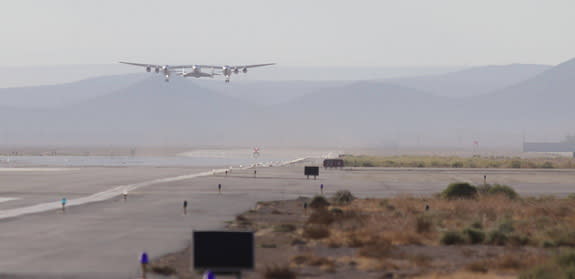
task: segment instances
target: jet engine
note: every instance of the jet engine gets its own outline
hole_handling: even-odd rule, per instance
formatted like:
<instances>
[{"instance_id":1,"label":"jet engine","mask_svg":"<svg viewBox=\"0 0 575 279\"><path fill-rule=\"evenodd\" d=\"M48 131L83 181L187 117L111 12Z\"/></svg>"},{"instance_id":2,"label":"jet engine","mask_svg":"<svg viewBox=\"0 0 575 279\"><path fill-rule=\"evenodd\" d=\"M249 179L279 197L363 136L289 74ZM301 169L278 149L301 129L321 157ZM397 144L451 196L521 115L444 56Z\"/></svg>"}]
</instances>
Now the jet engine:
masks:
<instances>
[{"instance_id":1,"label":"jet engine","mask_svg":"<svg viewBox=\"0 0 575 279\"><path fill-rule=\"evenodd\" d=\"M147 66L149 67L146 67L146 71L149 72L151 71L151 67Z\"/></svg>"},{"instance_id":2,"label":"jet engine","mask_svg":"<svg viewBox=\"0 0 575 279\"><path fill-rule=\"evenodd\" d=\"M239 73L239 69L238 68L234 68L233 70L234 74L238 74Z\"/></svg>"},{"instance_id":3,"label":"jet engine","mask_svg":"<svg viewBox=\"0 0 575 279\"><path fill-rule=\"evenodd\" d=\"M243 73L247 73L248 69L247 68L243 68L242 71Z\"/></svg>"},{"instance_id":4,"label":"jet engine","mask_svg":"<svg viewBox=\"0 0 575 279\"><path fill-rule=\"evenodd\" d=\"M155 73L159 73L160 69L161 68L157 67L155 69Z\"/></svg>"}]
</instances>

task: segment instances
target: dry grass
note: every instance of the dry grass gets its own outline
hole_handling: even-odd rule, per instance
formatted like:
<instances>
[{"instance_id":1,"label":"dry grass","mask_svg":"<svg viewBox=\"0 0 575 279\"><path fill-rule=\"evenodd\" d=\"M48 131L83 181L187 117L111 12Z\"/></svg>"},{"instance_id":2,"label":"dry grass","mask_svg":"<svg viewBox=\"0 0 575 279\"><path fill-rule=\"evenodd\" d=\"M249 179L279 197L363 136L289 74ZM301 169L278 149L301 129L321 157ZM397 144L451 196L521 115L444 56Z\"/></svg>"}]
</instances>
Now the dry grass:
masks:
<instances>
[{"instance_id":1,"label":"dry grass","mask_svg":"<svg viewBox=\"0 0 575 279\"><path fill-rule=\"evenodd\" d=\"M291 260L291 265L295 267L299 267L305 265L316 267L318 267L323 271L327 272L332 273L336 271L336 261L330 258L322 257L315 256L311 254L305 254L301 255L294 256Z\"/></svg>"},{"instance_id":2,"label":"dry grass","mask_svg":"<svg viewBox=\"0 0 575 279\"><path fill-rule=\"evenodd\" d=\"M536 199L532 198L511 200L503 196L481 196L473 200L448 200L437 198L430 198L426 199L409 197L399 197L387 200L382 204L381 200L370 199L354 201L350 206L344 207L344 211L352 211L359 215L363 216L364 224L357 233L383 232L393 243L414 243L404 238L417 237L420 243L427 244L431 240L436 243L439 237L439 231L461 231L473 225L478 227L486 232L499 229L503 223L508 222L514 233L506 232L509 238L516 241L518 245L541 245L545 240L561 245L568 246L575 245L575 201L571 199L562 199L554 198ZM430 204L431 211L425 211L425 204ZM517 239L518 236L528 236L528 239Z\"/></svg>"},{"instance_id":3,"label":"dry grass","mask_svg":"<svg viewBox=\"0 0 575 279\"><path fill-rule=\"evenodd\" d=\"M514 275L549 258L552 252L539 247L575 246L575 199L563 199L550 197L510 199L499 195L479 195L473 200L449 200L438 197L421 198L409 196L400 196L388 199L356 199L345 205L314 209L309 216L302 216L302 225L295 225L300 229L293 231L291 235L301 240L309 250L301 250L310 253L324 254L325 247L342 248L335 258L318 257L311 254L300 255L292 258L289 266L293 268L313 268L328 273L350 270L365 271L383 271L401 274L432 274L422 278L514 278L496 274L510 274ZM441 238L447 232L453 232L461 238L457 243L465 246L440 247L437 252L429 246L442 246ZM349 257L346 262L337 257ZM503 247L486 247L486 245L507 246ZM276 231L284 231L277 225Z\"/></svg>"},{"instance_id":4,"label":"dry grass","mask_svg":"<svg viewBox=\"0 0 575 279\"><path fill-rule=\"evenodd\" d=\"M361 155L357 156L351 155L347 155L343 157L345 166L352 167L390 167L435 168L557 168L566 169L575 168L575 162L572 158L564 157L542 158L497 157L467 157L445 156L369 156Z\"/></svg>"}]
</instances>

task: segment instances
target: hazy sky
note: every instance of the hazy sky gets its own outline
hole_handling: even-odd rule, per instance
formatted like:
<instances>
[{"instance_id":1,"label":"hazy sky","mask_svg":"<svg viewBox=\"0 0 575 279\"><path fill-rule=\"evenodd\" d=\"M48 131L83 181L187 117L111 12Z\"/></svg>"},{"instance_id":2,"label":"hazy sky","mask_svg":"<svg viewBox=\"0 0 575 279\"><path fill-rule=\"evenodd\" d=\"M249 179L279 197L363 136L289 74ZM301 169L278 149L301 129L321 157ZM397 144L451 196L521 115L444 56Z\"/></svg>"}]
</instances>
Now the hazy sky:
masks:
<instances>
[{"instance_id":1,"label":"hazy sky","mask_svg":"<svg viewBox=\"0 0 575 279\"><path fill-rule=\"evenodd\" d=\"M473 65L523 63L556 64L575 57L575 16L575 0L420 0L376 0L372 1L306 0L275 1L265 0L170 1L150 0L111 1L53 0L20 0L4 2L0 11L0 29L1 39L0 66L48 65L57 64L109 64L119 60L142 61L149 63L202 63L227 64L276 62L290 66L410 66Z\"/></svg>"}]
</instances>

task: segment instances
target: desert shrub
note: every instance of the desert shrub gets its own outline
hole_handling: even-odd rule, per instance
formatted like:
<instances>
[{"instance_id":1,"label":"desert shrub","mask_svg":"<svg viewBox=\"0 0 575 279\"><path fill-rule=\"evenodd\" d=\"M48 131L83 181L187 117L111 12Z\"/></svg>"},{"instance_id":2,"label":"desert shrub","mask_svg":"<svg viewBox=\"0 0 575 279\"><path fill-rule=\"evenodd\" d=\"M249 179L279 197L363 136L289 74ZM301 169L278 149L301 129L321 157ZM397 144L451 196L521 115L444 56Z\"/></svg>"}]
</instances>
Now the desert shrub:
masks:
<instances>
[{"instance_id":1,"label":"desert shrub","mask_svg":"<svg viewBox=\"0 0 575 279\"><path fill-rule=\"evenodd\" d=\"M487 194L494 195L503 195L509 198L510 199L514 199L518 197L518 195L515 190L512 187L505 185L496 184L492 186L487 190Z\"/></svg>"},{"instance_id":2,"label":"desert shrub","mask_svg":"<svg viewBox=\"0 0 575 279\"><path fill-rule=\"evenodd\" d=\"M464 182L455 182L457 183L453 183L449 184L447 188L442 192L442 196L445 198L450 199L467 199L476 197L477 191L477 189L472 185L468 183Z\"/></svg>"},{"instance_id":3,"label":"desert shrub","mask_svg":"<svg viewBox=\"0 0 575 279\"><path fill-rule=\"evenodd\" d=\"M554 167L553 163L549 162L544 162L541 166L541 168L548 169L553 169Z\"/></svg>"},{"instance_id":4,"label":"desert shrub","mask_svg":"<svg viewBox=\"0 0 575 279\"><path fill-rule=\"evenodd\" d=\"M478 193L484 195L488 194L488 193L492 186L489 184L482 184L477 186L476 185L476 189Z\"/></svg>"},{"instance_id":5,"label":"desert shrub","mask_svg":"<svg viewBox=\"0 0 575 279\"><path fill-rule=\"evenodd\" d=\"M369 161L364 161L366 162L363 162L361 166L364 167L375 167L375 164L374 163Z\"/></svg>"},{"instance_id":6,"label":"desert shrub","mask_svg":"<svg viewBox=\"0 0 575 279\"><path fill-rule=\"evenodd\" d=\"M448 231L444 233L443 233L440 239L440 243L444 245L454 245L461 244L465 243L465 240L461 233L456 231Z\"/></svg>"},{"instance_id":7,"label":"desert shrub","mask_svg":"<svg viewBox=\"0 0 575 279\"><path fill-rule=\"evenodd\" d=\"M338 208L332 208L331 210L330 208L330 213L334 215L335 216L340 216L344 215L344 211L342 209Z\"/></svg>"},{"instance_id":8,"label":"desert shrub","mask_svg":"<svg viewBox=\"0 0 575 279\"><path fill-rule=\"evenodd\" d=\"M575 232L569 231L562 229L552 229L546 232L549 238L548 241L554 244L552 245L554 246L560 246L575 247Z\"/></svg>"},{"instance_id":9,"label":"desert shrub","mask_svg":"<svg viewBox=\"0 0 575 279\"><path fill-rule=\"evenodd\" d=\"M517 160L513 160L512 162L511 160L511 168L521 168L521 161Z\"/></svg>"},{"instance_id":10,"label":"desert shrub","mask_svg":"<svg viewBox=\"0 0 575 279\"><path fill-rule=\"evenodd\" d=\"M317 209L319 210L314 210L310 216L308 218L307 223L312 224L317 224L328 225L334 222L334 217L331 212L325 209Z\"/></svg>"},{"instance_id":11,"label":"desert shrub","mask_svg":"<svg viewBox=\"0 0 575 279\"><path fill-rule=\"evenodd\" d=\"M575 193L572 193L568 195L567 198L573 200L575 200Z\"/></svg>"},{"instance_id":12,"label":"desert shrub","mask_svg":"<svg viewBox=\"0 0 575 279\"><path fill-rule=\"evenodd\" d=\"M438 161L434 160L432 161L431 162L431 167L444 167L446 166L442 163Z\"/></svg>"},{"instance_id":13,"label":"desert shrub","mask_svg":"<svg viewBox=\"0 0 575 279\"><path fill-rule=\"evenodd\" d=\"M352 202L355 198L350 191L346 190L341 190L336 192L333 198L336 204L348 204Z\"/></svg>"},{"instance_id":14,"label":"desert shrub","mask_svg":"<svg viewBox=\"0 0 575 279\"><path fill-rule=\"evenodd\" d=\"M264 272L263 277L265 279L295 279L296 277L296 273L290 270L289 267L285 266L273 266L269 267L269 265Z\"/></svg>"},{"instance_id":15,"label":"desert shrub","mask_svg":"<svg viewBox=\"0 0 575 279\"><path fill-rule=\"evenodd\" d=\"M428 216L418 216L416 219L416 228L415 228L417 233L424 233L432 231L433 225L432 219Z\"/></svg>"},{"instance_id":16,"label":"desert shrub","mask_svg":"<svg viewBox=\"0 0 575 279\"><path fill-rule=\"evenodd\" d=\"M515 229L514 230L513 220L508 219L503 221L499 224L499 225L497 229L498 231L503 233L505 234L512 233Z\"/></svg>"},{"instance_id":17,"label":"desert shrub","mask_svg":"<svg viewBox=\"0 0 575 279\"><path fill-rule=\"evenodd\" d=\"M312 208L316 209L320 208L324 208L330 205L330 203L322 196L315 196L311 201L309 205L311 209Z\"/></svg>"},{"instance_id":18,"label":"desert shrub","mask_svg":"<svg viewBox=\"0 0 575 279\"><path fill-rule=\"evenodd\" d=\"M479 229L479 230L483 229L483 225L481 221L473 221L475 222L471 223L469 227L475 229Z\"/></svg>"},{"instance_id":19,"label":"desert shrub","mask_svg":"<svg viewBox=\"0 0 575 279\"><path fill-rule=\"evenodd\" d=\"M505 233L498 230L493 230L489 232L487 236L486 243L494 245L499 245L501 246L506 244L508 240L508 236Z\"/></svg>"},{"instance_id":20,"label":"desert shrub","mask_svg":"<svg viewBox=\"0 0 575 279\"><path fill-rule=\"evenodd\" d=\"M282 224L274 226L274 232L292 232L296 230L296 226L292 224Z\"/></svg>"},{"instance_id":21,"label":"desert shrub","mask_svg":"<svg viewBox=\"0 0 575 279\"><path fill-rule=\"evenodd\" d=\"M458 162L453 162L451 165L452 168L461 168L465 165L461 162L457 161Z\"/></svg>"},{"instance_id":22,"label":"desert shrub","mask_svg":"<svg viewBox=\"0 0 575 279\"><path fill-rule=\"evenodd\" d=\"M322 239L328 237L329 237L330 233L329 229L327 226L323 225L306 225L303 230L303 236L307 238L314 239Z\"/></svg>"},{"instance_id":23,"label":"desert shrub","mask_svg":"<svg viewBox=\"0 0 575 279\"><path fill-rule=\"evenodd\" d=\"M471 227L463 230L463 233L467 239L467 241L471 244L479 244L483 242L485 238L485 234L481 229L471 228Z\"/></svg>"},{"instance_id":24,"label":"desert shrub","mask_svg":"<svg viewBox=\"0 0 575 279\"><path fill-rule=\"evenodd\" d=\"M528 236L516 234L512 234L508 236L508 243L513 246L523 246L529 244L530 240Z\"/></svg>"},{"instance_id":25,"label":"desert shrub","mask_svg":"<svg viewBox=\"0 0 575 279\"><path fill-rule=\"evenodd\" d=\"M554 242L550 240L544 240L541 244L542 247L545 248L552 248L556 247L556 246L555 242Z\"/></svg>"}]
</instances>

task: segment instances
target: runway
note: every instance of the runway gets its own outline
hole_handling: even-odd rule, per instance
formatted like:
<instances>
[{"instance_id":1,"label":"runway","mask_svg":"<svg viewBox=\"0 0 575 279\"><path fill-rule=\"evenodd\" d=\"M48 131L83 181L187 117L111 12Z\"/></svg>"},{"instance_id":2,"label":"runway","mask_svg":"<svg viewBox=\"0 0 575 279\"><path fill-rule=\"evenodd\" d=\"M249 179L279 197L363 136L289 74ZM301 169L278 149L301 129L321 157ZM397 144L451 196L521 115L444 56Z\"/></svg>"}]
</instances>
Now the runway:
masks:
<instances>
[{"instance_id":1,"label":"runway","mask_svg":"<svg viewBox=\"0 0 575 279\"><path fill-rule=\"evenodd\" d=\"M227 220L232 220L236 214L251 208L260 200L287 199L318 194L323 183L326 196L347 188L359 197L387 197L401 194L428 195L441 191L449 182L460 181L482 183L485 174L489 183L511 184L522 195L553 194L563 196L573 192L575 185L575 171L538 170L386 169L321 170L318 180L308 179L303 175L303 164L292 166L257 169L257 178L253 178L253 170L235 170L230 174L209 175L212 168L160 168L144 167L106 168L80 168L70 171L48 172L11 172L1 178L2 190L0 197L19 198L0 203L0 212L49 203L57 207L38 213L14 216L0 221L0 278L136 278L138 274L138 256L145 250L152 258L184 248L190 242L192 230L222 228ZM90 197L85 204L71 207L62 214L58 200L65 193L72 202ZM125 187L133 187L126 202L119 194ZM188 215L183 215L182 204L185 199L189 202ZM217 184L222 184L223 193L218 195ZM95 198L93 194L105 192Z\"/></svg>"}]
</instances>

